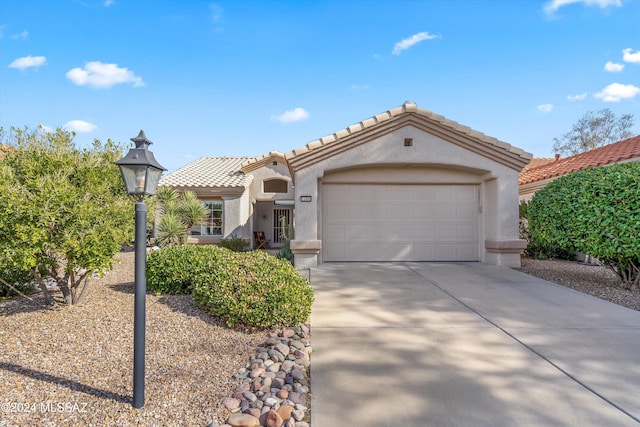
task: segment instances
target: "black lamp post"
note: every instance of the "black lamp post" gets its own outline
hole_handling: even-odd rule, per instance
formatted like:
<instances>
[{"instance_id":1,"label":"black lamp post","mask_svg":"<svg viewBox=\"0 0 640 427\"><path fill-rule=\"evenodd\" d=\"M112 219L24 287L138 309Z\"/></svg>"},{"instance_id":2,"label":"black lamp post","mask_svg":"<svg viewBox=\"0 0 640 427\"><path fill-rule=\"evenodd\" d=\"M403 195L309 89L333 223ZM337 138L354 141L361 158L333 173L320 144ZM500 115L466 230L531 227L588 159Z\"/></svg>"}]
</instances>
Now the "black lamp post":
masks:
<instances>
[{"instance_id":1,"label":"black lamp post","mask_svg":"<svg viewBox=\"0 0 640 427\"><path fill-rule=\"evenodd\" d=\"M131 149L123 159L114 162L119 166L128 194L140 196L135 206L135 286L134 309L134 367L133 390L133 406L140 409L144 404L145 356L145 316L146 294L146 237L147 207L143 198L146 194L150 196L155 194L162 172L166 170L155 159L153 153L148 150L148 146L152 143L141 130L137 137L131 139L137 146Z\"/></svg>"}]
</instances>

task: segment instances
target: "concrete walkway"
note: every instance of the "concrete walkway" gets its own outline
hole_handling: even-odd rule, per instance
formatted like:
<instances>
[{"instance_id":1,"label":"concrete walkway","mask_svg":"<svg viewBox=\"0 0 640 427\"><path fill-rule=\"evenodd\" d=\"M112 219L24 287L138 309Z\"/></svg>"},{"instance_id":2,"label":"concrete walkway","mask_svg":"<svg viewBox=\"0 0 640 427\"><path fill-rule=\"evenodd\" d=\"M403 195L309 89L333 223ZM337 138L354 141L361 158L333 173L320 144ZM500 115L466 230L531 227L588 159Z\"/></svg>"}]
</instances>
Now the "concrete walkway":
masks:
<instances>
[{"instance_id":1,"label":"concrete walkway","mask_svg":"<svg viewBox=\"0 0 640 427\"><path fill-rule=\"evenodd\" d=\"M640 312L618 306L510 269L475 263L327 263L309 273L316 298L312 313L312 427L511 426L640 426Z\"/></svg>"}]
</instances>

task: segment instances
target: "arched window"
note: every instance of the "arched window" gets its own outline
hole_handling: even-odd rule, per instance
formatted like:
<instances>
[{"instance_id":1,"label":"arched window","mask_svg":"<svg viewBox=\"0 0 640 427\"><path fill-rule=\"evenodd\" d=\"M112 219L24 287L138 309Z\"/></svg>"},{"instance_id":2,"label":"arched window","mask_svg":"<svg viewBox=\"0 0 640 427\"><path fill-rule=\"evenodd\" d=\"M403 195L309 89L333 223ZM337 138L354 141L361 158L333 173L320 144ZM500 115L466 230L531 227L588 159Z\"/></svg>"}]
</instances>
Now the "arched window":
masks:
<instances>
[{"instance_id":1,"label":"arched window","mask_svg":"<svg viewBox=\"0 0 640 427\"><path fill-rule=\"evenodd\" d=\"M263 181L263 193L288 193L288 181L280 179L272 179Z\"/></svg>"}]
</instances>

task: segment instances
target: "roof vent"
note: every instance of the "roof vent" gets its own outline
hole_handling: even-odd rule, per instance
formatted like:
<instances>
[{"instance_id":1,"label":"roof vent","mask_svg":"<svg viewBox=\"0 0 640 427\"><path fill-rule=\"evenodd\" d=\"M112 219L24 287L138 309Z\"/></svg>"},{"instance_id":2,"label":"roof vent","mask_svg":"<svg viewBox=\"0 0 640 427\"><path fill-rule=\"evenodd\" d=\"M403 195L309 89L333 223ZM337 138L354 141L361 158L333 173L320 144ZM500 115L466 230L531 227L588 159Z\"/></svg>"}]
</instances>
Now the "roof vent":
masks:
<instances>
[{"instance_id":1,"label":"roof vent","mask_svg":"<svg viewBox=\"0 0 640 427\"><path fill-rule=\"evenodd\" d=\"M407 147L413 146L413 139L411 138L405 138L404 141L404 146Z\"/></svg>"}]
</instances>

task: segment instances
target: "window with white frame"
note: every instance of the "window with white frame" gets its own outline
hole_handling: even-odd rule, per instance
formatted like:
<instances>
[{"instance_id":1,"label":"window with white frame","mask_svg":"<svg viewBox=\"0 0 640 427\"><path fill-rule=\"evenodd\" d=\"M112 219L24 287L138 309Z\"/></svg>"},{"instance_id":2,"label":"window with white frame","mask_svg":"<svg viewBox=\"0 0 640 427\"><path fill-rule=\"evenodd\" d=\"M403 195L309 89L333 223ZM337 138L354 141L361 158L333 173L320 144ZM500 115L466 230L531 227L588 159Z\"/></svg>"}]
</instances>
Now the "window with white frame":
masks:
<instances>
[{"instance_id":1,"label":"window with white frame","mask_svg":"<svg viewBox=\"0 0 640 427\"><path fill-rule=\"evenodd\" d=\"M203 218L201 222L193 225L193 226L190 230L190 235L195 236L217 236L222 235L223 207L222 201L210 200L204 200L202 202L208 212Z\"/></svg>"}]
</instances>

